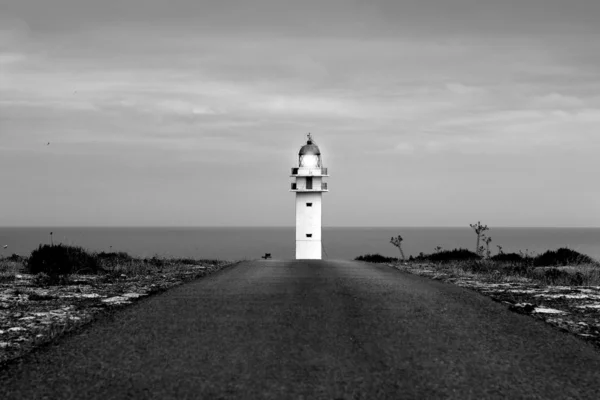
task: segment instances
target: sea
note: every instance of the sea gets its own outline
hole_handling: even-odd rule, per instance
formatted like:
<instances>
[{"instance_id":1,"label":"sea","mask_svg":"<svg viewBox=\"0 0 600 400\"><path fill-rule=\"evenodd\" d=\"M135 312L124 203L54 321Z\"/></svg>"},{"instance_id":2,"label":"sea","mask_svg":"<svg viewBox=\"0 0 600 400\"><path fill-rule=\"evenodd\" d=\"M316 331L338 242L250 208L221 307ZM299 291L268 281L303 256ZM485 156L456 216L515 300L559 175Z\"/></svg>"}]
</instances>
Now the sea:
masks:
<instances>
[{"instance_id":1,"label":"sea","mask_svg":"<svg viewBox=\"0 0 600 400\"><path fill-rule=\"evenodd\" d=\"M295 254L295 227L41 227L0 227L0 257L15 254L27 256L41 244L60 243L79 246L98 252L123 251L138 257L180 257L185 258L235 260L257 259L269 252L274 259L293 259ZM351 260L358 256L368 254L378 254L399 258L399 250L390 243L391 236L402 235L402 247L406 256L431 253L439 246L443 249L465 248L475 250L476 236L472 229L467 227L322 227L323 258ZM492 238L490 249L492 254L497 254L500 245L503 252L521 252L533 255L565 246L600 261L600 228L503 228L491 228L485 233Z\"/></svg>"}]
</instances>

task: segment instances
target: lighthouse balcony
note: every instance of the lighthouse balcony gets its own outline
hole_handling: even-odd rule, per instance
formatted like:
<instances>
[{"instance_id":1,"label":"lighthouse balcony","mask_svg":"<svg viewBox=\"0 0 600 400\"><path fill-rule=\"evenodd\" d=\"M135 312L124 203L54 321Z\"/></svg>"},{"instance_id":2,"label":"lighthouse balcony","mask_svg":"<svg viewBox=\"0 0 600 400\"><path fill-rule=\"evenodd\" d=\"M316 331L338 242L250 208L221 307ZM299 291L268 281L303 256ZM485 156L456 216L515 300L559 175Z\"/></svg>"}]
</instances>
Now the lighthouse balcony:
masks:
<instances>
[{"instance_id":1,"label":"lighthouse balcony","mask_svg":"<svg viewBox=\"0 0 600 400\"><path fill-rule=\"evenodd\" d=\"M303 176L318 176L329 177L327 168L299 168L295 167L297 168L291 168L291 173L290 177Z\"/></svg>"},{"instance_id":2,"label":"lighthouse balcony","mask_svg":"<svg viewBox=\"0 0 600 400\"><path fill-rule=\"evenodd\" d=\"M320 184L322 185L315 185L309 186L303 185L299 185L296 183L291 183L291 190L289 191L298 192L327 192L328 190L328 184L324 182Z\"/></svg>"}]
</instances>

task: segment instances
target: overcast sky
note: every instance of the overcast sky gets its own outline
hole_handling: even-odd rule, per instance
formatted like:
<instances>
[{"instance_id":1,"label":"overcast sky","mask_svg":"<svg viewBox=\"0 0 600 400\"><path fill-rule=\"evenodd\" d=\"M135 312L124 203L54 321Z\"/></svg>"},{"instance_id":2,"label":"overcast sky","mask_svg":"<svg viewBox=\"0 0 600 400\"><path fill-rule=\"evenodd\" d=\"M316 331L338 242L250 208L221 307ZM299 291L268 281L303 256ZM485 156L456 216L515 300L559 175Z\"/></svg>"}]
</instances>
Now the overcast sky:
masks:
<instances>
[{"instance_id":1,"label":"overcast sky","mask_svg":"<svg viewBox=\"0 0 600 400\"><path fill-rule=\"evenodd\" d=\"M490 226L600 226L600 0L469 0L303 1L95 0L0 0L0 226L130 225L141 226L294 226L294 194L289 192L289 174L308 132L312 132L330 172L330 192L324 194L323 221L324 226L466 226L479 220Z\"/></svg>"}]
</instances>

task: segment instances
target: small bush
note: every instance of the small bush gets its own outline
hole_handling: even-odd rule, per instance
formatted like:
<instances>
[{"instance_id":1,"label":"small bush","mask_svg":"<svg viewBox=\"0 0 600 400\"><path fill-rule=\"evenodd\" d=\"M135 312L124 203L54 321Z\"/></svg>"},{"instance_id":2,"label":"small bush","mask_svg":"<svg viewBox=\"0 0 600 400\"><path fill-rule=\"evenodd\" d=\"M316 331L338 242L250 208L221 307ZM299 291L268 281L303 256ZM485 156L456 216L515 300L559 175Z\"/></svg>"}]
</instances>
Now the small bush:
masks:
<instances>
[{"instance_id":1,"label":"small bush","mask_svg":"<svg viewBox=\"0 0 600 400\"><path fill-rule=\"evenodd\" d=\"M519 263L511 263L503 266L502 269L506 274L511 275L528 276L532 270L532 266L524 261Z\"/></svg>"},{"instance_id":2,"label":"small bush","mask_svg":"<svg viewBox=\"0 0 600 400\"><path fill-rule=\"evenodd\" d=\"M521 255L517 253L501 253L495 255L491 257L491 260L498 262L521 262L525 260L525 258Z\"/></svg>"},{"instance_id":3,"label":"small bush","mask_svg":"<svg viewBox=\"0 0 600 400\"><path fill-rule=\"evenodd\" d=\"M27 259L26 258L21 256L14 253L12 255L5 257L4 258L0 257L0 260L3 260L15 262L23 262Z\"/></svg>"},{"instance_id":4,"label":"small bush","mask_svg":"<svg viewBox=\"0 0 600 400\"><path fill-rule=\"evenodd\" d=\"M163 267L166 263L167 262L163 259L156 257L158 256L153 256L152 258L148 259L149 258L144 259L144 262L156 267Z\"/></svg>"},{"instance_id":5,"label":"small bush","mask_svg":"<svg viewBox=\"0 0 600 400\"><path fill-rule=\"evenodd\" d=\"M34 285L43 287L51 285L60 283L61 282L65 282L65 281L64 277L60 276L50 276L49 274L41 272L41 273L36 274L33 280Z\"/></svg>"},{"instance_id":6,"label":"small bush","mask_svg":"<svg viewBox=\"0 0 600 400\"><path fill-rule=\"evenodd\" d=\"M37 249L32 252L27 265L30 273L34 274L43 273L49 276L50 280L57 281L59 277L64 277L70 274L77 273L97 273L102 271L96 258L80 247L71 246L60 244L58 245L40 245Z\"/></svg>"},{"instance_id":7,"label":"small bush","mask_svg":"<svg viewBox=\"0 0 600 400\"><path fill-rule=\"evenodd\" d=\"M594 261L588 256L567 248L559 248L558 250L552 251L549 250L533 259L533 266L555 266L585 263L593 263Z\"/></svg>"},{"instance_id":8,"label":"small bush","mask_svg":"<svg viewBox=\"0 0 600 400\"><path fill-rule=\"evenodd\" d=\"M460 268L467 271L474 273L490 273L497 268L497 266L484 260L472 259L471 260L459 261L456 265Z\"/></svg>"},{"instance_id":9,"label":"small bush","mask_svg":"<svg viewBox=\"0 0 600 400\"><path fill-rule=\"evenodd\" d=\"M412 256L408 259L411 261L427 261L431 262L442 263L458 261L474 261L483 259L481 256L471 251L466 249L460 248L461 249L445 250L441 251L431 254L425 254L421 253L416 257L413 258Z\"/></svg>"},{"instance_id":10,"label":"small bush","mask_svg":"<svg viewBox=\"0 0 600 400\"><path fill-rule=\"evenodd\" d=\"M549 284L554 285L583 285L585 278L581 272L577 272L574 274L554 268L551 268L544 271L543 279Z\"/></svg>"},{"instance_id":11,"label":"small bush","mask_svg":"<svg viewBox=\"0 0 600 400\"><path fill-rule=\"evenodd\" d=\"M112 262L123 262L130 261L133 259L132 258L128 253L124 252L101 252L96 255L96 257L101 261Z\"/></svg>"},{"instance_id":12,"label":"small bush","mask_svg":"<svg viewBox=\"0 0 600 400\"><path fill-rule=\"evenodd\" d=\"M374 263L386 263L397 262L398 260L397 258L391 257L386 257L379 254L366 254L368 255L364 255L356 257L355 260L360 261L362 261Z\"/></svg>"},{"instance_id":13,"label":"small bush","mask_svg":"<svg viewBox=\"0 0 600 400\"><path fill-rule=\"evenodd\" d=\"M436 262L464 261L471 260L479 260L483 257L469 250L460 248L461 249L446 250L435 253L428 255L429 261Z\"/></svg>"},{"instance_id":14,"label":"small bush","mask_svg":"<svg viewBox=\"0 0 600 400\"><path fill-rule=\"evenodd\" d=\"M101 268L107 271L115 271L116 268L123 265L131 263L134 259L126 252L101 252L96 255L96 257Z\"/></svg>"}]
</instances>

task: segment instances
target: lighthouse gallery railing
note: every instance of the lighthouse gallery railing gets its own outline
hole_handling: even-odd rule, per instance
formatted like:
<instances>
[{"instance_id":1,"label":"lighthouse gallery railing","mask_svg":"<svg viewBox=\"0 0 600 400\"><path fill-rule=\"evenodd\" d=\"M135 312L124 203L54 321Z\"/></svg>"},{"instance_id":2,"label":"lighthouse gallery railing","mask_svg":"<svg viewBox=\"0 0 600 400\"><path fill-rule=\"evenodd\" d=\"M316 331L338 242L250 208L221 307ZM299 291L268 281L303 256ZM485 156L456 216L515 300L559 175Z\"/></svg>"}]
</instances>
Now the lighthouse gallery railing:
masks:
<instances>
[{"instance_id":1,"label":"lighthouse gallery railing","mask_svg":"<svg viewBox=\"0 0 600 400\"><path fill-rule=\"evenodd\" d=\"M328 190L328 185L326 182L322 182L320 187L315 186L313 185L312 187L308 188L305 186L298 186L297 183L291 183L291 190L300 190L313 191L317 191Z\"/></svg>"},{"instance_id":2,"label":"lighthouse gallery railing","mask_svg":"<svg viewBox=\"0 0 600 400\"><path fill-rule=\"evenodd\" d=\"M327 168L312 168L309 172L308 176L313 175L327 175ZM291 174L294 175L298 175L299 171L299 168L295 167L296 168L291 168ZM312 172L314 171L319 171L316 173Z\"/></svg>"}]
</instances>

